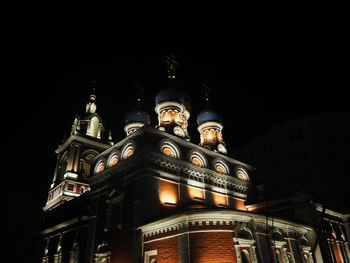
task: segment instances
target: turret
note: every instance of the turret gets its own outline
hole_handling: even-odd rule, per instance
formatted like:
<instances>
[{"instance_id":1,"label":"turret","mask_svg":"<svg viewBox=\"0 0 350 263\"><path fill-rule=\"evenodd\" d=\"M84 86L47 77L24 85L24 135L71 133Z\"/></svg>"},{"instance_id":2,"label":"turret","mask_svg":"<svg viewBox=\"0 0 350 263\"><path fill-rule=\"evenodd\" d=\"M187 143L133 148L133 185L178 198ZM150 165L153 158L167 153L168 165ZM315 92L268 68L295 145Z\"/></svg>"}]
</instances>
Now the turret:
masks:
<instances>
[{"instance_id":1,"label":"turret","mask_svg":"<svg viewBox=\"0 0 350 263\"><path fill-rule=\"evenodd\" d=\"M155 103L156 101L155 111L158 116L158 129L178 136L190 140L187 128L188 124L188 120L190 116L189 109L189 103L186 108L186 101L184 92L177 89L175 84L176 76L176 65L178 65L178 61L175 61L173 54L170 58L168 55L166 62L167 62L168 78L165 86L156 96Z\"/></svg>"},{"instance_id":2,"label":"turret","mask_svg":"<svg viewBox=\"0 0 350 263\"><path fill-rule=\"evenodd\" d=\"M222 132L223 128L222 119L221 115L216 112L210 108L209 103L209 95L208 93L209 89L204 83L203 85L205 89L206 99L206 104L205 109L198 114L197 120L198 126L198 130L200 134L200 145L208 149L226 154L227 152L223 138Z\"/></svg>"},{"instance_id":3,"label":"turret","mask_svg":"<svg viewBox=\"0 0 350 263\"><path fill-rule=\"evenodd\" d=\"M141 100L142 86L136 83L135 87L137 90L137 102L136 109L128 113L125 118L125 122L124 131L125 131L127 136L137 131L137 130L145 125L150 125L151 121L149 116L146 112L142 110L141 104Z\"/></svg>"},{"instance_id":4,"label":"turret","mask_svg":"<svg viewBox=\"0 0 350 263\"><path fill-rule=\"evenodd\" d=\"M102 138L103 127L101 119L97 113L95 89L92 90L94 91L90 94L88 103L87 103L83 117L76 115L71 129L71 133L69 137L65 139L56 151L57 157L57 161L51 186L49 191L47 203L43 209L46 211L54 208L65 202L77 197L91 189L87 181L87 177L90 173L90 165L89 160L97 155L104 150L110 147L112 138L109 135L109 141Z\"/></svg>"}]
</instances>

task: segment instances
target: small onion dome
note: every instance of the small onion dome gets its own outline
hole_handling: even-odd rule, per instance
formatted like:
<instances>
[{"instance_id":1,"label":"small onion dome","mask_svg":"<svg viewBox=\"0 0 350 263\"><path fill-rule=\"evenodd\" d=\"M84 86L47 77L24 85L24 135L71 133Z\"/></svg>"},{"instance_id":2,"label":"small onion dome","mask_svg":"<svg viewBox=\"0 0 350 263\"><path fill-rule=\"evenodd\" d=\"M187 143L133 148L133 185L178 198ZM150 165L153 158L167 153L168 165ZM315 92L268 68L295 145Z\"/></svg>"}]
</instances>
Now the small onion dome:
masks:
<instances>
[{"instance_id":1,"label":"small onion dome","mask_svg":"<svg viewBox=\"0 0 350 263\"><path fill-rule=\"evenodd\" d=\"M220 123L222 122L222 118L221 115L214 111L210 110L204 110L198 114L197 121L198 125L199 125L205 122L212 121L218 122Z\"/></svg>"},{"instance_id":2,"label":"small onion dome","mask_svg":"<svg viewBox=\"0 0 350 263\"><path fill-rule=\"evenodd\" d=\"M104 242L103 242L99 244L97 248L97 253L105 253L110 251L110 248L108 244Z\"/></svg>"},{"instance_id":3,"label":"small onion dome","mask_svg":"<svg viewBox=\"0 0 350 263\"><path fill-rule=\"evenodd\" d=\"M183 92L175 89L163 89L157 94L155 100L156 104L167 101L174 101L183 104L184 100L184 96Z\"/></svg>"},{"instance_id":4,"label":"small onion dome","mask_svg":"<svg viewBox=\"0 0 350 263\"><path fill-rule=\"evenodd\" d=\"M135 110L127 114L125 120L126 124L135 122L139 122L144 123L148 125L150 125L151 121L149 115L145 112L141 110Z\"/></svg>"}]
</instances>

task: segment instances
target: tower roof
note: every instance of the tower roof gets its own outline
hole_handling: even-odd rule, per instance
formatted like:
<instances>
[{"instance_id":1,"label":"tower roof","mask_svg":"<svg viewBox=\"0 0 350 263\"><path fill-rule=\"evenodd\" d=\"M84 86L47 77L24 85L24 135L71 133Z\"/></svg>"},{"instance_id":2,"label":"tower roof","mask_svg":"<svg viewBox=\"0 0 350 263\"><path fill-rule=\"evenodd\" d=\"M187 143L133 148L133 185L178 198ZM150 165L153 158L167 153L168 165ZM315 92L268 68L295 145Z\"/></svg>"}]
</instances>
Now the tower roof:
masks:
<instances>
[{"instance_id":1,"label":"tower roof","mask_svg":"<svg viewBox=\"0 0 350 263\"><path fill-rule=\"evenodd\" d=\"M184 102L184 95L182 91L178 90L173 87L168 87L168 88L161 90L156 96L155 100L156 104L158 104L165 101L175 101L183 104Z\"/></svg>"},{"instance_id":2,"label":"tower roof","mask_svg":"<svg viewBox=\"0 0 350 263\"><path fill-rule=\"evenodd\" d=\"M134 122L139 122L144 123L148 125L150 125L151 122L150 117L145 111L141 110L135 110L128 113L125 118L125 122L126 124Z\"/></svg>"},{"instance_id":3,"label":"tower roof","mask_svg":"<svg viewBox=\"0 0 350 263\"><path fill-rule=\"evenodd\" d=\"M216 112L210 109L206 109L202 111L198 114L197 121L198 125L199 125L205 122L211 121L215 121L221 123L222 121L222 116Z\"/></svg>"}]
</instances>

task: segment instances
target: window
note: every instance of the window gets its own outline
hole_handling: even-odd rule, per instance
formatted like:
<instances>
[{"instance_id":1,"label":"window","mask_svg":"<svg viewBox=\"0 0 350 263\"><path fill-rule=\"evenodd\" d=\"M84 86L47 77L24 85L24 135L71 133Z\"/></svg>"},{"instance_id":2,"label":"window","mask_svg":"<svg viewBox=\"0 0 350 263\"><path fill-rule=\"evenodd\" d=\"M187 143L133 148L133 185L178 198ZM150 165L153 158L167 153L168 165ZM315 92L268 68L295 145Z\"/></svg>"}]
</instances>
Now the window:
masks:
<instances>
[{"instance_id":1,"label":"window","mask_svg":"<svg viewBox=\"0 0 350 263\"><path fill-rule=\"evenodd\" d=\"M241 168L238 168L236 172L236 177L241 180L248 181L249 181L249 177L248 174L245 169Z\"/></svg>"},{"instance_id":2,"label":"window","mask_svg":"<svg viewBox=\"0 0 350 263\"><path fill-rule=\"evenodd\" d=\"M203 154L200 153L196 151L194 151L190 153L190 157L189 158L191 163L194 165L201 167L206 167L207 165L207 163L206 159Z\"/></svg>"},{"instance_id":3,"label":"window","mask_svg":"<svg viewBox=\"0 0 350 263\"><path fill-rule=\"evenodd\" d=\"M103 160L99 161L95 167L95 174L97 174L103 172L105 168L104 162L102 161Z\"/></svg>"},{"instance_id":4,"label":"window","mask_svg":"<svg viewBox=\"0 0 350 263\"><path fill-rule=\"evenodd\" d=\"M214 170L219 173L224 174L229 174L229 169L226 163L225 163L221 160L216 160L218 159L214 160L213 165Z\"/></svg>"},{"instance_id":5,"label":"window","mask_svg":"<svg viewBox=\"0 0 350 263\"><path fill-rule=\"evenodd\" d=\"M164 140L166 141L162 141L160 145L160 151L165 155L169 157L178 158L180 158L180 151L176 144L168 140Z\"/></svg>"},{"instance_id":6,"label":"window","mask_svg":"<svg viewBox=\"0 0 350 263\"><path fill-rule=\"evenodd\" d=\"M111 154L108 159L107 163L108 167L109 167L113 166L117 164L119 159L117 153L115 153L115 152Z\"/></svg>"},{"instance_id":7,"label":"window","mask_svg":"<svg viewBox=\"0 0 350 263\"><path fill-rule=\"evenodd\" d=\"M241 253L242 263L250 263L249 254L250 253L246 250L242 250Z\"/></svg>"},{"instance_id":8,"label":"window","mask_svg":"<svg viewBox=\"0 0 350 263\"><path fill-rule=\"evenodd\" d=\"M73 191L74 187L74 185L72 184L67 184L67 190L72 191Z\"/></svg>"},{"instance_id":9,"label":"window","mask_svg":"<svg viewBox=\"0 0 350 263\"><path fill-rule=\"evenodd\" d=\"M134 154L135 150L135 144L132 142L130 142L126 144L123 148L123 149L121 153L122 159L126 159L130 157Z\"/></svg>"}]
</instances>

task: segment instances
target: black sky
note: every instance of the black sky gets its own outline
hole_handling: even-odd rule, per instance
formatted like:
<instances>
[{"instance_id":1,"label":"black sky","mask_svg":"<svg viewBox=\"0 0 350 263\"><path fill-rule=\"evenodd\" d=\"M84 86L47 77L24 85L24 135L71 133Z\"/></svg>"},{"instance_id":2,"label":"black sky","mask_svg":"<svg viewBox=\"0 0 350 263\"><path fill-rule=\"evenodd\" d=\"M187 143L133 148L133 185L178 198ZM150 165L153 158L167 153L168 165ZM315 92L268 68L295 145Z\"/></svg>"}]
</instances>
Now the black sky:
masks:
<instances>
[{"instance_id":1,"label":"black sky","mask_svg":"<svg viewBox=\"0 0 350 263\"><path fill-rule=\"evenodd\" d=\"M14 47L14 72L8 92L12 97L8 99L3 97L6 109L11 115L5 132L11 133L11 138L5 141L5 150L10 158L11 173L6 176L6 183L16 183L16 191L6 187L7 199L13 202L6 202L8 219L16 227L16 231L23 231L22 242L32 242L35 232L40 224L40 210L46 201L48 188L53 175L56 158L54 151L70 128L76 113L83 112L89 93L90 81L98 81L97 100L98 112L108 128L112 130L114 141L123 139L124 114L133 109L135 94L133 87L135 81L141 81L145 87L144 106L152 118L152 125L155 125L154 98L161 85L165 73L164 56L174 52L181 65L178 69L179 86L189 92L192 104L192 115L190 119L192 141L198 143L195 118L203 107L203 92L200 84L205 81L211 89L211 106L223 116L224 126L224 137L230 153L269 129L283 122L308 113L325 113L349 111L350 109L345 89L349 84L345 77L344 71L339 69L329 54L321 53L316 49L290 46L276 49L251 46L241 47L232 42L204 44L204 41L177 40L141 40L125 43L118 41L107 41L95 42L40 38L29 43L25 46Z\"/></svg>"}]
</instances>

